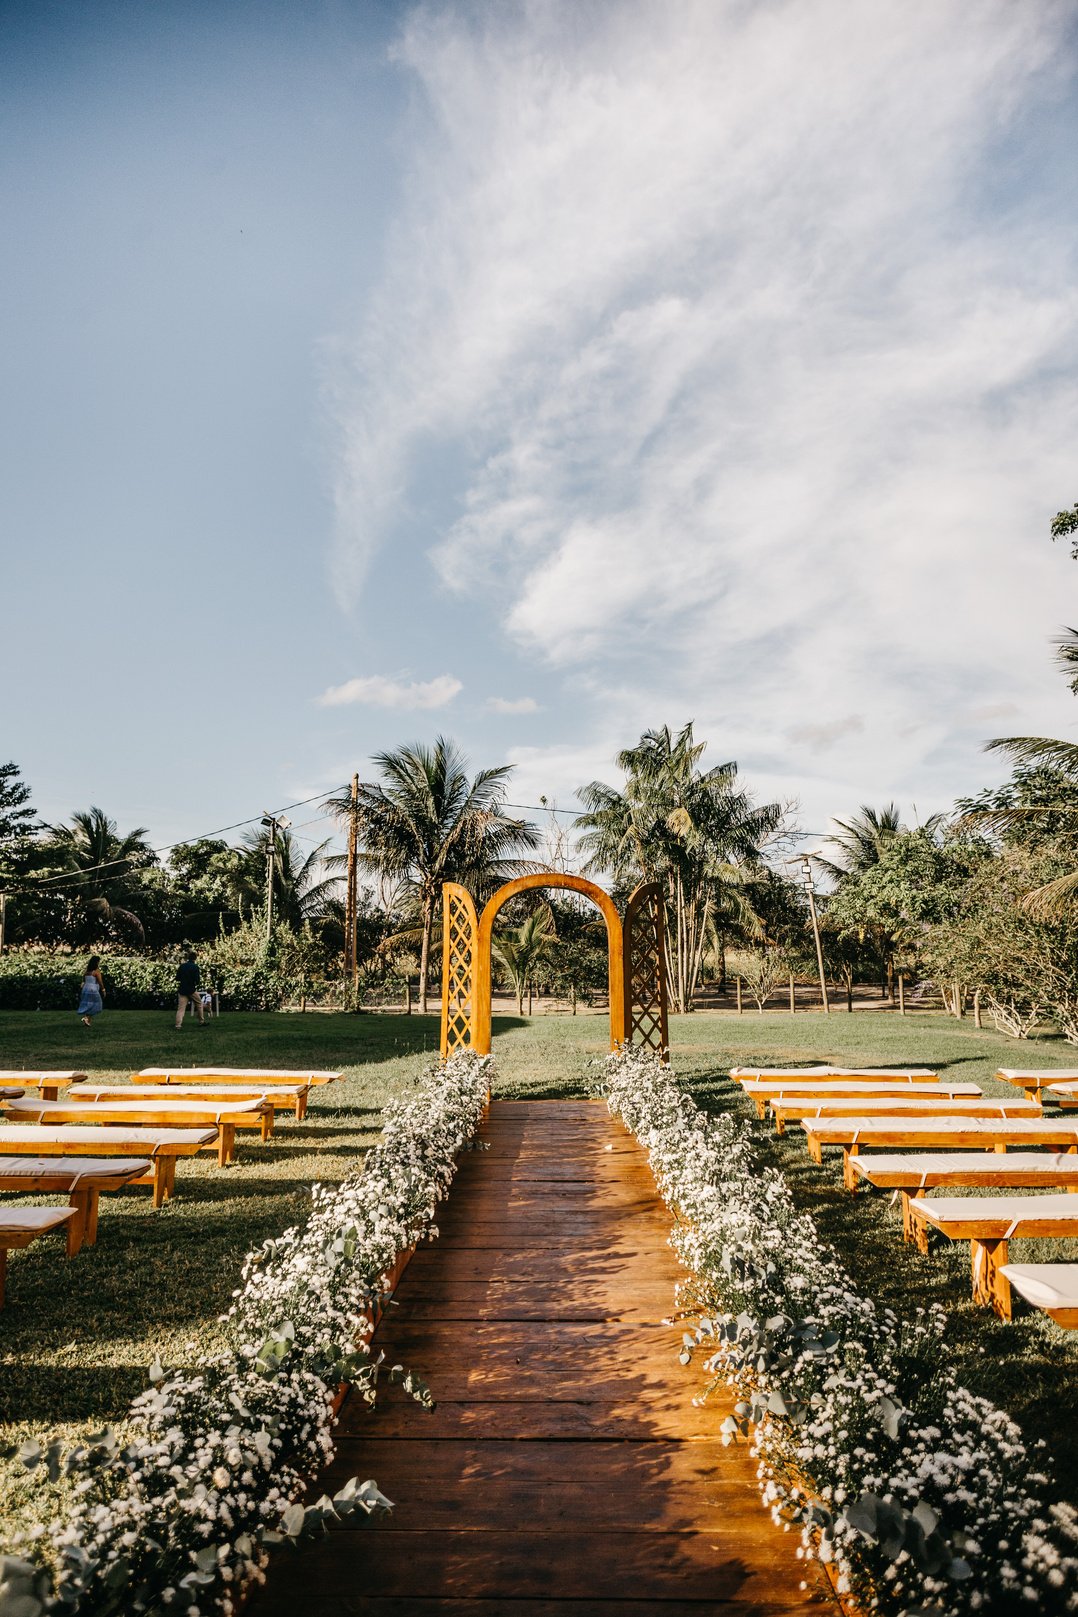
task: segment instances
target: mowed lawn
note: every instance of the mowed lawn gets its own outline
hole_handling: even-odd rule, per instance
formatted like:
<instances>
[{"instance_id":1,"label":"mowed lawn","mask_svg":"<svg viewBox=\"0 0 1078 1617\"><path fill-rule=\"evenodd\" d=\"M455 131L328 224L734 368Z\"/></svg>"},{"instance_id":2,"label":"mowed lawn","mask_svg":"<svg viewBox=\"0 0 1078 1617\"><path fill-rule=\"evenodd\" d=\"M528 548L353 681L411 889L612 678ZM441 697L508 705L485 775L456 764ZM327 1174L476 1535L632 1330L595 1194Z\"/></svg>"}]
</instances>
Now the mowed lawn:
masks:
<instances>
[{"instance_id":1,"label":"mowed lawn","mask_svg":"<svg viewBox=\"0 0 1078 1617\"><path fill-rule=\"evenodd\" d=\"M155 1357L175 1366L215 1346L245 1251L306 1215L311 1183L341 1180L377 1136L383 1104L412 1084L437 1046L437 1018L369 1015L228 1014L202 1031L190 1023L177 1035L167 1013L107 1012L88 1034L70 1013L0 1013L0 1067L75 1067L98 1079L123 1080L140 1067L167 1063L340 1069L347 1081L315 1091L304 1123L280 1113L274 1140L263 1147L254 1133L241 1132L238 1163L221 1172L210 1153L180 1162L176 1200L155 1214L146 1188L103 1198L98 1244L67 1263L60 1237L48 1238L9 1259L8 1305L0 1316L0 1444L11 1448L28 1435L75 1435L121 1418ZM835 1153L819 1169L809 1161L796 1129L782 1142L763 1126L726 1075L731 1064L835 1061L841 1064L925 1065L994 1093L1017 1094L992 1078L997 1066L1078 1064L1078 1053L1056 1037L1017 1043L941 1016L858 1011L853 1015L700 1013L671 1022L674 1064L700 1103L713 1110L735 1109L752 1127L764 1159L783 1168L795 1196L838 1249L861 1290L902 1312L936 1300L948 1309L950 1338L966 1382L1016 1415L1029 1437L1046 1440L1062 1496L1078 1501L1077 1389L1078 1339L1028 1311L1006 1328L969 1301L968 1248L947 1246L927 1259L902 1246L896 1212L884 1197L844 1194ZM496 1094L554 1097L582 1093L589 1084L589 1068L609 1047L604 1014L495 1019ZM0 1465L0 1519L20 1515L28 1492L16 1461ZM1015 1258L1066 1257L1047 1243L1014 1243Z\"/></svg>"}]
</instances>

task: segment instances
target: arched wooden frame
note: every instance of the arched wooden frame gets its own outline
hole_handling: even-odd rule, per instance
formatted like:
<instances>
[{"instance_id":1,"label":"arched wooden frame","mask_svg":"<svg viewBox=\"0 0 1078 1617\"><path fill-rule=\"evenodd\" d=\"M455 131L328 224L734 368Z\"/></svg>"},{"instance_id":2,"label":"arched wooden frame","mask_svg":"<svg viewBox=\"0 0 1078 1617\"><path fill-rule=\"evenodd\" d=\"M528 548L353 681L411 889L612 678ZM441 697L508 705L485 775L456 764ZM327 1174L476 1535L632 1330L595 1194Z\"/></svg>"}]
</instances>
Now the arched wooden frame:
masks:
<instances>
[{"instance_id":1,"label":"arched wooden frame","mask_svg":"<svg viewBox=\"0 0 1078 1617\"><path fill-rule=\"evenodd\" d=\"M537 872L507 883L492 896L479 919L469 892L457 883L446 883L443 888L443 946L441 1052L445 1059L459 1049L472 1047L479 1054L490 1054L493 922L506 902L520 892L550 887L577 891L597 905L605 920L608 943L610 1049L636 1043L657 1050L665 1061L668 1055L663 895L658 884L640 886L629 898L624 925L611 897L603 889L581 877L555 872Z\"/></svg>"},{"instance_id":2,"label":"arched wooden frame","mask_svg":"<svg viewBox=\"0 0 1078 1617\"><path fill-rule=\"evenodd\" d=\"M559 888L579 892L595 903L602 913L606 924L608 949L610 1044L612 1050L618 1048L626 1039L625 1001L624 940L621 917L609 894L595 884L581 877L557 872L539 872L520 877L505 884L487 903L480 918L476 943L473 1008L474 1012L472 1046L478 1054L489 1054L491 1047L491 951L494 922L503 905L519 893L540 888Z\"/></svg>"}]
</instances>

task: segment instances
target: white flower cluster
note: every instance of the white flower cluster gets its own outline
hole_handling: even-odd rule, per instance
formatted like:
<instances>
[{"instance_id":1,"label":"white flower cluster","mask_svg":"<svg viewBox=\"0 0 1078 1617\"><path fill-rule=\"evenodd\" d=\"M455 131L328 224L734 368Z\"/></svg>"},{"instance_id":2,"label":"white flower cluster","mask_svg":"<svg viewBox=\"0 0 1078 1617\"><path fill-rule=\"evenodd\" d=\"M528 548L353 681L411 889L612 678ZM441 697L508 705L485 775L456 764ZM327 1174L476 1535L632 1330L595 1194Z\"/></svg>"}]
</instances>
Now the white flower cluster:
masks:
<instances>
[{"instance_id":1,"label":"white flower cluster","mask_svg":"<svg viewBox=\"0 0 1078 1617\"><path fill-rule=\"evenodd\" d=\"M937 1307L904 1322L861 1295L808 1216L795 1210L784 1176L756 1161L746 1129L731 1117L708 1118L650 1052L628 1050L608 1059L600 1086L614 1112L647 1148L659 1188L677 1219L672 1242L693 1275L679 1301L699 1322L683 1339L683 1363L702 1347L716 1383L734 1387L737 1403L721 1426L724 1442L747 1436L758 1459L761 1494L777 1522L801 1524L801 1555L824 1561L837 1591L862 1610L953 1617L969 1613L1078 1612L1078 1521L1067 1506L1045 1507L1039 1496L1045 1485L1017 1427L1004 1412L959 1384L942 1338L944 1317Z\"/></svg>"},{"instance_id":2,"label":"white flower cluster","mask_svg":"<svg viewBox=\"0 0 1078 1617\"><path fill-rule=\"evenodd\" d=\"M66 1515L38 1528L18 1556L0 1557L0 1617L34 1617L47 1612L110 1614L174 1611L187 1617L234 1612L245 1588L263 1578L270 1544L299 1536L335 1516L389 1505L372 1482L353 1480L334 1498L306 1507L299 1503L306 1482L332 1459L333 1398L345 1381L373 1402L380 1365L366 1344L390 1273L398 1256L437 1232L433 1217L453 1178L458 1154L470 1143L481 1121L489 1085L490 1060L464 1053L425 1074L411 1095L386 1106L382 1136L358 1172L336 1187L314 1186L311 1218L247 1257L226 1323L232 1346L185 1374L151 1367L151 1388L132 1404L124 1442L105 1431L72 1451L30 1443L22 1451L27 1465L69 1479L75 1502ZM396 1367L390 1374L421 1402L431 1401L419 1378Z\"/></svg>"}]
</instances>

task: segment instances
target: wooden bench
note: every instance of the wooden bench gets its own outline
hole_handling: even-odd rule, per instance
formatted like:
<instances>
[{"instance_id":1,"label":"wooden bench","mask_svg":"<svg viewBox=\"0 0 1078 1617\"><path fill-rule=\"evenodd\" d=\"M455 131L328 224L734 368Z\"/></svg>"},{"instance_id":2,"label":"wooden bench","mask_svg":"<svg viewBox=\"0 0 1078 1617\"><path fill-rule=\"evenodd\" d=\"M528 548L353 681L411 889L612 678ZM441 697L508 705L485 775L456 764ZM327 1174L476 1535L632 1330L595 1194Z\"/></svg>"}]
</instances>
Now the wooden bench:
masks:
<instances>
[{"instance_id":1,"label":"wooden bench","mask_svg":"<svg viewBox=\"0 0 1078 1617\"><path fill-rule=\"evenodd\" d=\"M1054 1083L1068 1081L1078 1081L1078 1069L1056 1068L1058 1069L999 1069L994 1076L1001 1080L1017 1086L1033 1094L1039 1101L1042 1089Z\"/></svg>"},{"instance_id":2,"label":"wooden bench","mask_svg":"<svg viewBox=\"0 0 1078 1617\"><path fill-rule=\"evenodd\" d=\"M1005 1264L1000 1266L1000 1274L1028 1303L1044 1312L1059 1325L1067 1329L1078 1329L1078 1264Z\"/></svg>"},{"instance_id":3,"label":"wooden bench","mask_svg":"<svg viewBox=\"0 0 1078 1617\"><path fill-rule=\"evenodd\" d=\"M901 1196L904 1240L914 1239L909 1212L910 1197L926 1190L949 1186L974 1186L1018 1189L1053 1188L1078 1191L1078 1154L1042 1152L983 1152L959 1151L952 1154L891 1154L846 1155L851 1181L847 1188L855 1192L862 1182L898 1192Z\"/></svg>"},{"instance_id":4,"label":"wooden bench","mask_svg":"<svg viewBox=\"0 0 1078 1617\"><path fill-rule=\"evenodd\" d=\"M1000 1100L994 1097L944 1097L933 1095L923 1096L918 1092L915 1096L856 1096L851 1098L802 1096L784 1096L768 1103L779 1134L785 1133L786 1122L810 1118L880 1115L911 1117L991 1117L1042 1116L1040 1106L1033 1100Z\"/></svg>"},{"instance_id":5,"label":"wooden bench","mask_svg":"<svg viewBox=\"0 0 1078 1617\"><path fill-rule=\"evenodd\" d=\"M905 1069L868 1068L848 1069L831 1065L820 1065L815 1067L792 1068L752 1068L742 1067L730 1069L730 1079L740 1083L753 1080L802 1080L814 1078L828 1079L881 1080L906 1083L932 1082L938 1080L938 1072L927 1068Z\"/></svg>"},{"instance_id":6,"label":"wooden bench","mask_svg":"<svg viewBox=\"0 0 1078 1617\"><path fill-rule=\"evenodd\" d=\"M180 1100L170 1102L162 1098L162 1102L134 1100L129 1102L100 1101L94 1102L16 1100L0 1103L0 1110L11 1119L50 1125L83 1124L90 1126L118 1124L159 1128L215 1128L219 1167L225 1168L235 1160L235 1143L237 1128L259 1128L263 1142L270 1138L273 1130L273 1109L259 1099L216 1102Z\"/></svg>"},{"instance_id":7,"label":"wooden bench","mask_svg":"<svg viewBox=\"0 0 1078 1617\"><path fill-rule=\"evenodd\" d=\"M824 1145L835 1145L845 1148L844 1183L852 1189L852 1176L848 1160L865 1146L986 1150L1005 1153L1009 1145L1055 1147L1078 1153L1078 1123L1041 1116L993 1119L952 1117L936 1118L866 1115L848 1118L806 1118L801 1120L811 1158L821 1164Z\"/></svg>"},{"instance_id":8,"label":"wooden bench","mask_svg":"<svg viewBox=\"0 0 1078 1617\"><path fill-rule=\"evenodd\" d=\"M143 1181L151 1172L153 1164L146 1158L94 1159L58 1159L11 1157L0 1157L0 1192L19 1195L69 1193L69 1204L79 1216L68 1224L68 1257L74 1256L83 1244L92 1245L96 1242L98 1218L98 1201L100 1192L120 1189L132 1181Z\"/></svg>"},{"instance_id":9,"label":"wooden bench","mask_svg":"<svg viewBox=\"0 0 1078 1617\"><path fill-rule=\"evenodd\" d=\"M908 1081L829 1079L780 1080L745 1080L741 1085L743 1094L754 1101L759 1118L765 1118L768 1101L803 1095L824 1097L865 1096L908 1096L912 1093L919 1097L927 1095L976 1097L984 1093L976 1083L936 1083L919 1081L914 1086Z\"/></svg>"},{"instance_id":10,"label":"wooden bench","mask_svg":"<svg viewBox=\"0 0 1078 1617\"><path fill-rule=\"evenodd\" d=\"M928 1228L935 1228L952 1240L970 1240L973 1301L991 1306L1000 1318L1009 1322L1012 1316L1011 1284L1001 1270L1008 1262L1008 1244L1011 1239L1073 1237L1078 1235L1078 1200L1065 1193L1030 1196L935 1198L911 1198L910 1219L915 1243L922 1252L928 1252Z\"/></svg>"},{"instance_id":11,"label":"wooden bench","mask_svg":"<svg viewBox=\"0 0 1078 1617\"><path fill-rule=\"evenodd\" d=\"M1078 1109L1078 1081L1071 1082L1051 1083L1046 1086L1047 1093L1052 1097L1062 1110L1066 1111Z\"/></svg>"},{"instance_id":12,"label":"wooden bench","mask_svg":"<svg viewBox=\"0 0 1078 1617\"><path fill-rule=\"evenodd\" d=\"M186 1085L170 1084L166 1088L169 1099L201 1099L223 1102L235 1100L260 1100L275 1111L294 1110L298 1121L305 1109L308 1093L307 1085L232 1085L207 1081L205 1085L195 1084ZM96 1102L100 1100L163 1100L164 1088L160 1083L103 1085L88 1083L80 1086L77 1095L79 1101Z\"/></svg>"},{"instance_id":13,"label":"wooden bench","mask_svg":"<svg viewBox=\"0 0 1078 1617\"><path fill-rule=\"evenodd\" d=\"M153 1184L153 1206L160 1207L174 1192L177 1159L192 1156L216 1140L216 1129L144 1129L109 1126L82 1127L74 1125L55 1127L22 1123L0 1123L0 1156L95 1157L137 1157L149 1159L151 1167L147 1176L129 1182Z\"/></svg>"},{"instance_id":14,"label":"wooden bench","mask_svg":"<svg viewBox=\"0 0 1078 1617\"><path fill-rule=\"evenodd\" d=\"M130 1075L132 1082L143 1083L185 1084L211 1079L230 1083L267 1085L272 1084L304 1084L311 1088L343 1080L343 1074L337 1071L322 1070L270 1069L241 1069L206 1067L176 1069L148 1068ZM305 1115L308 1096L304 1096L301 1108L297 1108L297 1121Z\"/></svg>"},{"instance_id":15,"label":"wooden bench","mask_svg":"<svg viewBox=\"0 0 1078 1617\"><path fill-rule=\"evenodd\" d=\"M67 1224L78 1216L74 1208L0 1208L0 1309L4 1303L7 1254L9 1250L25 1248L40 1236Z\"/></svg>"},{"instance_id":16,"label":"wooden bench","mask_svg":"<svg viewBox=\"0 0 1078 1617\"><path fill-rule=\"evenodd\" d=\"M40 1090L43 1099L57 1099L60 1089L85 1080L87 1076L85 1072L63 1071L21 1071L13 1068L12 1070L0 1070L0 1085L17 1085L23 1090L31 1088Z\"/></svg>"}]
</instances>

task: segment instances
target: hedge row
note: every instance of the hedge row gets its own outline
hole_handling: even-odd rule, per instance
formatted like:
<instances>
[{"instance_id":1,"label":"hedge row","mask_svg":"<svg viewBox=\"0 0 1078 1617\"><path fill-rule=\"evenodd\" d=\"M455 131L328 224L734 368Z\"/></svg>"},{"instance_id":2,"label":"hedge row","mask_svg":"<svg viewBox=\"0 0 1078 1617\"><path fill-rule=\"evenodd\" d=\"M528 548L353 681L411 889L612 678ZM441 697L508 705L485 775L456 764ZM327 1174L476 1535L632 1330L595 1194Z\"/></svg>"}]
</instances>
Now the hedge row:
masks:
<instances>
[{"instance_id":1,"label":"hedge row","mask_svg":"<svg viewBox=\"0 0 1078 1617\"><path fill-rule=\"evenodd\" d=\"M76 1010L87 956L53 955L42 952L16 950L0 955L0 1010ZM178 955L160 959L109 954L101 960L106 989L106 1007L117 1009L159 1009L174 1007L177 993L176 974ZM203 980L219 993L223 1008L234 1010L274 1010L280 1008L290 986L268 965L203 964Z\"/></svg>"}]
</instances>

